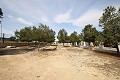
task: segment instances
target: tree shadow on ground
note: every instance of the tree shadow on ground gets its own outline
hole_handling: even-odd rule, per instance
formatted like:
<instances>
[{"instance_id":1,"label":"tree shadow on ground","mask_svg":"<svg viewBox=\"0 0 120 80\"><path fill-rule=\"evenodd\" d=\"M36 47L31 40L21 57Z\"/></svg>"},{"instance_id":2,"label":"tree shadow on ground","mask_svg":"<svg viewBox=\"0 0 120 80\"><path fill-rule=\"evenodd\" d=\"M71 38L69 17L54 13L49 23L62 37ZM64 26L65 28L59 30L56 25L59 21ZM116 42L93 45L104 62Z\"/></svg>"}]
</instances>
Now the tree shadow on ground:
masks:
<instances>
[{"instance_id":1,"label":"tree shadow on ground","mask_svg":"<svg viewBox=\"0 0 120 80\"><path fill-rule=\"evenodd\" d=\"M120 57L120 52L118 55L116 51L114 51L110 50L112 51L108 50L102 51L96 50L92 50L96 53L101 54L108 55L116 57Z\"/></svg>"},{"instance_id":2,"label":"tree shadow on ground","mask_svg":"<svg viewBox=\"0 0 120 80\"><path fill-rule=\"evenodd\" d=\"M18 49L14 48L8 49L1 49L0 52L0 56L9 55L15 55L20 54L24 54L37 48L34 47L32 48L24 48Z\"/></svg>"}]
</instances>

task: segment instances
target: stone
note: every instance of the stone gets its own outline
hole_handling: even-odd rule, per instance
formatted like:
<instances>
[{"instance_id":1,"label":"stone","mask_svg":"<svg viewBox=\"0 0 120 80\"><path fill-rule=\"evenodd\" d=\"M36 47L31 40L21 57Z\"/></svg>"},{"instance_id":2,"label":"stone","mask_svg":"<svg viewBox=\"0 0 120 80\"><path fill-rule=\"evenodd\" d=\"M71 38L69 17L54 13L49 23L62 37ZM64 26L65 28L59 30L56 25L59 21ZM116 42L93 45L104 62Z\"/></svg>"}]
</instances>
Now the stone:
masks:
<instances>
[{"instance_id":1,"label":"stone","mask_svg":"<svg viewBox=\"0 0 120 80\"><path fill-rule=\"evenodd\" d=\"M83 42L83 46L86 47L86 42Z\"/></svg>"},{"instance_id":2,"label":"stone","mask_svg":"<svg viewBox=\"0 0 120 80\"><path fill-rule=\"evenodd\" d=\"M103 45L99 44L99 51L103 51Z\"/></svg>"},{"instance_id":3,"label":"stone","mask_svg":"<svg viewBox=\"0 0 120 80\"><path fill-rule=\"evenodd\" d=\"M120 45L118 45L119 51L120 49Z\"/></svg>"}]
</instances>

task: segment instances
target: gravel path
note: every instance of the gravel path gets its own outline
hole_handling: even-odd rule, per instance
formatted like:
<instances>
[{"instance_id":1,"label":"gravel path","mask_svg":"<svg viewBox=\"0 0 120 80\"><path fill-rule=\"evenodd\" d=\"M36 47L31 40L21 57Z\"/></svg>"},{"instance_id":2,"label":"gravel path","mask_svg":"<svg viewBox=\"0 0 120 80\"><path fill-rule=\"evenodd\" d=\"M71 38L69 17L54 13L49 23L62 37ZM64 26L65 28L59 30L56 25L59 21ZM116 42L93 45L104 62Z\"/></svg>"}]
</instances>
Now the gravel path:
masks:
<instances>
[{"instance_id":1,"label":"gravel path","mask_svg":"<svg viewBox=\"0 0 120 80\"><path fill-rule=\"evenodd\" d=\"M108 55L96 53L91 51L80 48L74 47L66 47L58 46L56 51L43 51L37 52L37 49L32 51L30 51L25 54L12 55L8 55L0 56L0 80L120 80L120 58Z\"/></svg>"}]
</instances>

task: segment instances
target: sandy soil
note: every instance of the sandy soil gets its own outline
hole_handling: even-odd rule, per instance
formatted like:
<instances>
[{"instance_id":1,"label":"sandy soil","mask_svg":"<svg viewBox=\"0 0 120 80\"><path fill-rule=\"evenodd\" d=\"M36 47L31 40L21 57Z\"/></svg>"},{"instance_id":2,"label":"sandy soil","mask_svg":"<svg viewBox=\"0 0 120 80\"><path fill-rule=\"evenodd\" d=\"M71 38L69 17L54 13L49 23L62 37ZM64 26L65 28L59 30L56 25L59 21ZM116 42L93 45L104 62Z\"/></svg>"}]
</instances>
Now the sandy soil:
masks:
<instances>
[{"instance_id":1,"label":"sandy soil","mask_svg":"<svg viewBox=\"0 0 120 80\"><path fill-rule=\"evenodd\" d=\"M39 51L38 53L37 49L35 50L29 51L24 54L10 55L1 55L0 58L0 80L120 80L120 58L104 54L96 53L85 49L74 47L66 47L58 46L56 51ZM17 50L16 53L18 52Z\"/></svg>"}]
</instances>

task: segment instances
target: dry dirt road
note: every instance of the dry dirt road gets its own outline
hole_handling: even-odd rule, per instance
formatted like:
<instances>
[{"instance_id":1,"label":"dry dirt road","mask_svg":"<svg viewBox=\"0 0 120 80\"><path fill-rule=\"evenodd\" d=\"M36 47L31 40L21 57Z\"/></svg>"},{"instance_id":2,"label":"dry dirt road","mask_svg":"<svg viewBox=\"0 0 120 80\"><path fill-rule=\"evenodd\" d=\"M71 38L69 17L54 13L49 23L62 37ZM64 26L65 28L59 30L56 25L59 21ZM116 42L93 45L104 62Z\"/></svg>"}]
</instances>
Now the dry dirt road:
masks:
<instances>
[{"instance_id":1,"label":"dry dirt road","mask_svg":"<svg viewBox=\"0 0 120 80\"><path fill-rule=\"evenodd\" d=\"M38 54L37 50L30 51L25 53L26 54L8 55L4 55L0 56L0 80L120 80L120 58L108 55L96 53L91 51L80 48L74 47L66 47L58 46L57 50L53 51L40 51Z\"/></svg>"}]
</instances>

